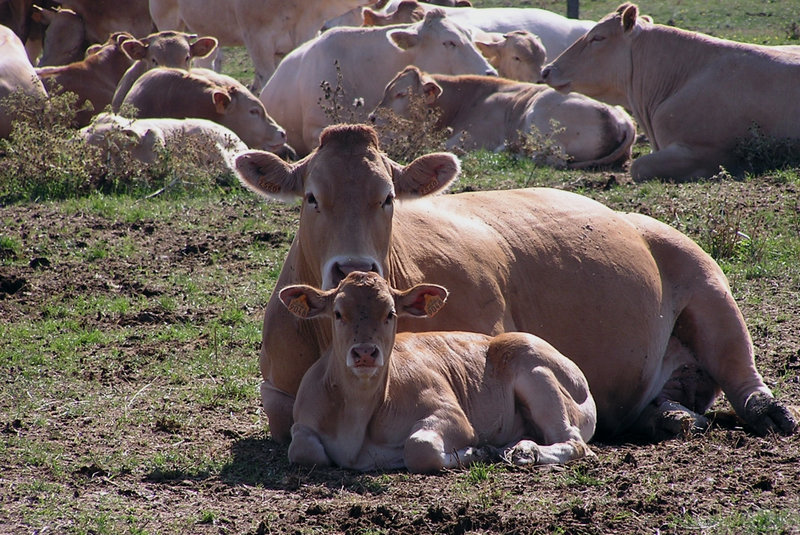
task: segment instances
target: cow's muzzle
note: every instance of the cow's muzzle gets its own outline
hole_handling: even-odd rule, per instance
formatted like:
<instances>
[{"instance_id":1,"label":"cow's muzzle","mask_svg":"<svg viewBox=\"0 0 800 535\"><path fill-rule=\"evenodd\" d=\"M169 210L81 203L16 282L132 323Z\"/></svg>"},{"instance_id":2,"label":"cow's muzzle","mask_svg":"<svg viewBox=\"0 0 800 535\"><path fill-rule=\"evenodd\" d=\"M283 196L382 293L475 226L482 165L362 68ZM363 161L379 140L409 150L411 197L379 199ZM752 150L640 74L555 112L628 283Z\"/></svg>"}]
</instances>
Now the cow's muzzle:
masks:
<instances>
[{"instance_id":1,"label":"cow's muzzle","mask_svg":"<svg viewBox=\"0 0 800 535\"><path fill-rule=\"evenodd\" d=\"M356 271L363 272L375 272L384 277L383 271L379 264L372 258L366 257L339 257L331 259L327 264L323 272L323 289L335 289L343 279L349 274Z\"/></svg>"}]
</instances>

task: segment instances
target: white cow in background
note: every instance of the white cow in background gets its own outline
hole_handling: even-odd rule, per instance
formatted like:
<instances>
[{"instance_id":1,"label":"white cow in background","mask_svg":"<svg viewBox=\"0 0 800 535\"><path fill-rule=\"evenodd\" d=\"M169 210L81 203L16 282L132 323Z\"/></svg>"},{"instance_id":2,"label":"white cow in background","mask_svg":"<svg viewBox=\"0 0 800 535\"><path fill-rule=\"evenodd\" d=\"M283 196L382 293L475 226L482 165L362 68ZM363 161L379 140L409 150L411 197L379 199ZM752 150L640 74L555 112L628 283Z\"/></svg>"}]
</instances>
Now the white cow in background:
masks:
<instances>
[{"instance_id":1,"label":"white cow in background","mask_svg":"<svg viewBox=\"0 0 800 535\"><path fill-rule=\"evenodd\" d=\"M402 27L370 28L336 28L325 33L295 50L284 59L261 93L260 98L277 122L286 128L290 144L301 157L317 146L320 132L333 121L319 103L325 96L319 82L327 81L333 90L337 85L337 77L341 74L342 94L338 95L341 104L348 108L357 98L364 116L377 105L388 82L407 65L414 64L427 71L451 74L496 74L495 70L479 52L465 30L448 19L442 11L432 11L421 22Z\"/></svg>"}]
</instances>

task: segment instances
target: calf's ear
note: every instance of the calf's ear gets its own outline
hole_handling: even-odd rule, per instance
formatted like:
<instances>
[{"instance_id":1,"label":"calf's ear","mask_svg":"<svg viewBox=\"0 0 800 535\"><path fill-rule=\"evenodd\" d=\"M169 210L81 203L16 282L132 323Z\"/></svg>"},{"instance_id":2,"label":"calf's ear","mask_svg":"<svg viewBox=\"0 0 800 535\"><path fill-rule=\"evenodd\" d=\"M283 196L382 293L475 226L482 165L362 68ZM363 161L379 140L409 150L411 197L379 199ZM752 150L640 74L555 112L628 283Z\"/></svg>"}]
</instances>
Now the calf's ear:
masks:
<instances>
[{"instance_id":1,"label":"calf's ear","mask_svg":"<svg viewBox=\"0 0 800 535\"><path fill-rule=\"evenodd\" d=\"M326 292L310 286L304 285L294 285L283 288L279 293L279 298L286 308L293 314L299 318L304 319L308 319L323 315L329 315L330 305L332 301L330 297L335 292L331 291Z\"/></svg>"},{"instance_id":2,"label":"calf's ear","mask_svg":"<svg viewBox=\"0 0 800 535\"><path fill-rule=\"evenodd\" d=\"M122 51L130 58L135 61L146 57L147 51L149 45L137 39L130 39L125 41L121 45Z\"/></svg>"},{"instance_id":3,"label":"calf's ear","mask_svg":"<svg viewBox=\"0 0 800 535\"><path fill-rule=\"evenodd\" d=\"M198 39L190 45L190 55L194 58L204 57L214 51L218 44L217 38L211 37L203 37Z\"/></svg>"},{"instance_id":4,"label":"calf's ear","mask_svg":"<svg viewBox=\"0 0 800 535\"><path fill-rule=\"evenodd\" d=\"M393 179L397 198L406 198L423 196L444 190L460 174L460 161L454 154L441 152L425 155L416 159L404 167L396 163L393 172Z\"/></svg>"},{"instance_id":5,"label":"calf's ear","mask_svg":"<svg viewBox=\"0 0 800 535\"><path fill-rule=\"evenodd\" d=\"M638 7L634 4L629 4L622 12L622 21L623 31L626 33L633 29L636 23L638 15Z\"/></svg>"},{"instance_id":6,"label":"calf's ear","mask_svg":"<svg viewBox=\"0 0 800 535\"><path fill-rule=\"evenodd\" d=\"M221 90L215 90L212 94L212 100L216 110L220 114L226 113L228 107L232 101L232 99L228 92Z\"/></svg>"},{"instance_id":7,"label":"calf's ear","mask_svg":"<svg viewBox=\"0 0 800 535\"><path fill-rule=\"evenodd\" d=\"M395 291L395 307L399 316L429 317L433 317L444 305L448 296L448 291L443 287L437 285L427 284L420 284L404 291Z\"/></svg>"},{"instance_id":8,"label":"calf's ear","mask_svg":"<svg viewBox=\"0 0 800 535\"><path fill-rule=\"evenodd\" d=\"M289 164L273 153L255 150L240 153L234 160L234 167L241 184L248 189L262 196L287 201L304 195L302 176L304 167L303 162L293 165Z\"/></svg>"}]
</instances>

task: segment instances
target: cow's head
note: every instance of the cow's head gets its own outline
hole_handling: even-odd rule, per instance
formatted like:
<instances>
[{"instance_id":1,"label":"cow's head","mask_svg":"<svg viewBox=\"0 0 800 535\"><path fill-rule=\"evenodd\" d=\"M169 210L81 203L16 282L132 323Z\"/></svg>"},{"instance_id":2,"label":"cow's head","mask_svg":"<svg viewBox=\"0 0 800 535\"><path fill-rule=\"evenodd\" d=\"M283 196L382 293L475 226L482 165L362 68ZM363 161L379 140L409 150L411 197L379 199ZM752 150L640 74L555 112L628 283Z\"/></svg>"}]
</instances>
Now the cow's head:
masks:
<instances>
[{"instance_id":1,"label":"cow's head","mask_svg":"<svg viewBox=\"0 0 800 535\"><path fill-rule=\"evenodd\" d=\"M362 380L385 377L396 334L398 317L409 316L424 318L434 316L445 303L448 293L446 289L438 285L421 284L404 291L395 290L378 274L370 272L353 272L340 282L337 288L325 291L306 285L294 285L283 288L279 294L280 299L290 312L303 319L321 316L329 317L332 322L332 350L335 361L330 364L342 372L347 372Z\"/></svg>"},{"instance_id":2,"label":"cow's head","mask_svg":"<svg viewBox=\"0 0 800 535\"><path fill-rule=\"evenodd\" d=\"M370 120L380 128L386 123L385 111L389 110L396 115L405 118L411 118L415 102L420 102L427 106L434 106L442 92L442 89L431 76L414 66L408 66L387 84L381 101L376 108L370 115Z\"/></svg>"},{"instance_id":3,"label":"cow's head","mask_svg":"<svg viewBox=\"0 0 800 535\"><path fill-rule=\"evenodd\" d=\"M123 44L123 50L132 60L142 60L148 69L159 67L168 67L190 69L192 59L196 57L205 57L215 50L217 46L217 40L213 37L204 37L198 39L196 35L172 31L161 31L140 39L131 39Z\"/></svg>"},{"instance_id":4,"label":"cow's head","mask_svg":"<svg viewBox=\"0 0 800 535\"><path fill-rule=\"evenodd\" d=\"M574 43L542 71L542 79L550 86L563 93L575 91L614 105L628 105L625 89L630 79L632 46L631 40L639 34L643 26L649 24L649 19L640 17L636 4L626 3L620 6L617 11L603 18L590 30Z\"/></svg>"},{"instance_id":5,"label":"cow's head","mask_svg":"<svg viewBox=\"0 0 800 535\"><path fill-rule=\"evenodd\" d=\"M387 277L394 207L396 200L418 197L442 191L456 178L460 170L459 159L450 153L435 153L422 156L405 166L396 163L381 152L375 131L366 125L337 125L326 128L321 135L319 147L301 161L290 165L273 154L257 151L244 152L236 158L235 167L243 185L261 195L277 199L302 198L300 221L295 247L299 247L299 261L307 272L297 274L304 280L327 289L334 288L351 271L373 271Z\"/></svg>"},{"instance_id":6,"label":"cow's head","mask_svg":"<svg viewBox=\"0 0 800 535\"><path fill-rule=\"evenodd\" d=\"M416 65L425 71L446 74L462 74L467 73L493 75L497 75L496 69L492 67L476 47L469 32L446 17L445 12L437 7L426 13L423 20L409 26L389 30L386 35L393 45L405 51L407 63Z\"/></svg>"},{"instance_id":7,"label":"cow's head","mask_svg":"<svg viewBox=\"0 0 800 535\"><path fill-rule=\"evenodd\" d=\"M405 24L419 21L424 18L426 10L420 3L415 0L402 0L393 12L384 14L379 11L368 8L364 8L363 13L363 26L386 26L396 24Z\"/></svg>"},{"instance_id":8,"label":"cow's head","mask_svg":"<svg viewBox=\"0 0 800 535\"><path fill-rule=\"evenodd\" d=\"M511 79L535 83L541 82L541 70L546 58L546 50L540 38L526 30L517 30L506 34L488 33L480 40L476 40L475 44L482 53L497 70L500 76Z\"/></svg>"}]
</instances>

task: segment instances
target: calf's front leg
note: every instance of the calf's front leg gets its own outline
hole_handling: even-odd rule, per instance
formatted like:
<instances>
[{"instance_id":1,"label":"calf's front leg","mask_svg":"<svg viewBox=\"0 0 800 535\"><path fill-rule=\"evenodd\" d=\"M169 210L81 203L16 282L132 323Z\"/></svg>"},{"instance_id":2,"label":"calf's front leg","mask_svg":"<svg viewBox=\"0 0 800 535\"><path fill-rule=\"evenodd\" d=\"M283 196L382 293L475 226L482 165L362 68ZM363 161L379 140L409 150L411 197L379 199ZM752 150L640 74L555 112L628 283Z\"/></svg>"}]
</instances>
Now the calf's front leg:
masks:
<instances>
[{"instance_id":1,"label":"calf's front leg","mask_svg":"<svg viewBox=\"0 0 800 535\"><path fill-rule=\"evenodd\" d=\"M332 464L319 437L314 430L304 424L296 423L291 427L291 441L288 452L288 456L291 463L307 465L328 466Z\"/></svg>"}]
</instances>

